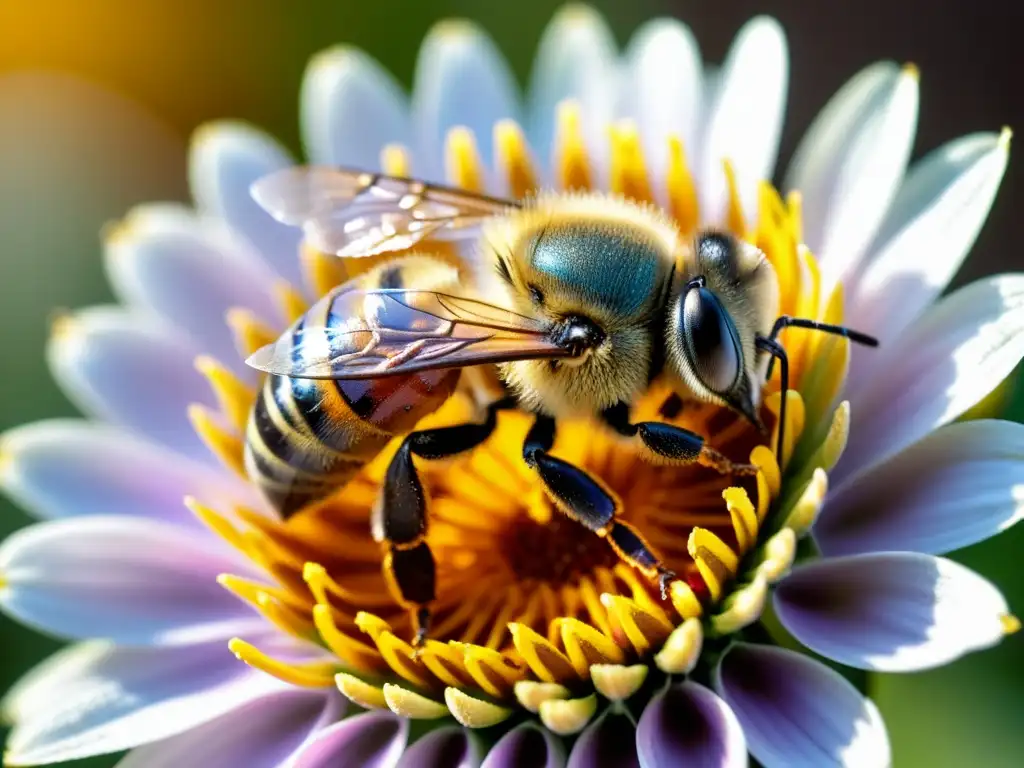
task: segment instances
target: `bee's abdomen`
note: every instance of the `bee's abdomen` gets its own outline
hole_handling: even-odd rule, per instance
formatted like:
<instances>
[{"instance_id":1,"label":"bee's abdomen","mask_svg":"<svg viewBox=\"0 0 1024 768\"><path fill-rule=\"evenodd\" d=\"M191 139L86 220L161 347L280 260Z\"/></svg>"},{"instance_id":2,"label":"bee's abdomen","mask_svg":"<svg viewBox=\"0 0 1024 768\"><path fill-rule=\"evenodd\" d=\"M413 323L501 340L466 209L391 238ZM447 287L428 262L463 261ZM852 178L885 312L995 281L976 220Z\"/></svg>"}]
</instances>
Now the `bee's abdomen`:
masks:
<instances>
[{"instance_id":1,"label":"bee's abdomen","mask_svg":"<svg viewBox=\"0 0 1024 768\"><path fill-rule=\"evenodd\" d=\"M297 379L269 375L260 391L247 428L245 456L247 471L266 497L285 517L343 487L397 435L411 431L417 421L437 409L452 394L459 374L456 369L369 380L342 381Z\"/></svg>"}]
</instances>

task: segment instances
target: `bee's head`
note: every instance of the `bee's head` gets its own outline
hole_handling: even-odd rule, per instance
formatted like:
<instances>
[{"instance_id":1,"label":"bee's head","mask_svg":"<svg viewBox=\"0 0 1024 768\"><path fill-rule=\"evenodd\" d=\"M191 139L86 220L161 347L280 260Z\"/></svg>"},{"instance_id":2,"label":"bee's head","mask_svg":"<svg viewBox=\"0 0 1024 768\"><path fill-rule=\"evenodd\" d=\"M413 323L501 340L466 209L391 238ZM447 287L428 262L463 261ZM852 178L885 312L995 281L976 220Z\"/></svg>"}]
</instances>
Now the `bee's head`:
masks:
<instances>
[{"instance_id":1,"label":"bee's head","mask_svg":"<svg viewBox=\"0 0 1024 768\"><path fill-rule=\"evenodd\" d=\"M530 405L555 415L593 414L622 401L630 402L647 384L655 348L659 346L657 322L667 295L673 250L665 244L669 236L636 219L640 208L602 198L575 198L560 201L553 212L550 204L540 212L526 211L527 226L514 219L502 241L508 246L504 253L496 247L497 273L512 309L536 319L549 329L549 338L572 353L562 359L513 362L503 366L504 377Z\"/></svg>"},{"instance_id":2,"label":"bee's head","mask_svg":"<svg viewBox=\"0 0 1024 768\"><path fill-rule=\"evenodd\" d=\"M759 428L763 429L759 416L761 370L755 346L755 335L767 333L777 313L778 289L773 269L759 249L723 233L705 232L696 238L692 255L678 277L669 306L666 345L668 370L697 398L726 405L745 417Z\"/></svg>"}]
</instances>

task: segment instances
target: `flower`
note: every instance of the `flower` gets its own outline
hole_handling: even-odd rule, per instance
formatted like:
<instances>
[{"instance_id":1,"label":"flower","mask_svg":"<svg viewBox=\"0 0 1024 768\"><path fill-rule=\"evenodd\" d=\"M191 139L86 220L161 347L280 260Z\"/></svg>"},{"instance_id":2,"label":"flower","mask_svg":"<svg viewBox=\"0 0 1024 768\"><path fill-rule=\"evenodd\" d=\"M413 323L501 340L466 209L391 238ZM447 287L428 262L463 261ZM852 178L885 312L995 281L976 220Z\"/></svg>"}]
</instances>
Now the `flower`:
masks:
<instances>
[{"instance_id":1,"label":"flower","mask_svg":"<svg viewBox=\"0 0 1024 768\"><path fill-rule=\"evenodd\" d=\"M433 765L591 765L612 756L649 766L695 763L744 765L749 751L762 765L885 765L890 759L887 735L876 707L837 671L804 654L778 646L759 619L769 602L784 630L817 654L858 669L911 672L995 643L1018 625L994 585L939 555L997 533L1021 517L1016 488L1024 474L1024 427L996 420L952 423L1004 379L1024 354L1024 276L1004 275L979 281L936 301L964 258L985 218L1006 165L1009 132L956 139L907 170L917 112L918 72L886 62L865 68L826 107L795 154L783 199L770 184L787 88L787 46L776 22L758 17L743 28L720 71L706 74L690 31L675 21L657 20L640 30L621 59L600 17L569 5L545 32L525 107L503 60L483 32L466 22L442 22L423 43L411 102L377 64L350 47L328 51L310 64L302 95L302 125L310 159L438 179L497 194L520 195L536 185L604 188L663 205L685 232L715 222L762 247L777 272L784 312L844 323L882 338L881 351L852 350L845 339L784 330L794 389L787 395L787 444L780 458L731 413L708 406L669 416L712 436L716 448L759 465L757 479L722 477L705 469L652 467L581 422L563 425L555 452L597 475L624 499L624 515L680 574L666 602L604 544L552 510L518 453L527 416L505 413L492 440L443 468L423 465L433 500L430 539L439 563L437 619L431 639L414 654L406 617L384 584L367 522L388 456L387 450L339 493L282 524L243 476L240 447L257 377L242 361L318 296L362 267L320 255L262 213L247 194L252 181L294 162L271 138L248 126L221 122L198 132L189 167L197 212L169 205L143 205L107 234L107 267L124 307L89 309L57 320L48 354L57 380L95 421L53 421L24 426L4 436L0 476L8 493L45 519L0 545L0 603L9 614L44 631L81 641L31 671L6 697L4 710L14 726L5 760L12 765L41 764L131 748L122 765ZM456 421L466 408L456 396L431 421ZM780 408L777 374L767 389L766 414ZM416 721L443 721L406 748ZM344 697L374 711L345 716ZM637 409L658 409L654 392Z\"/></svg>"}]
</instances>

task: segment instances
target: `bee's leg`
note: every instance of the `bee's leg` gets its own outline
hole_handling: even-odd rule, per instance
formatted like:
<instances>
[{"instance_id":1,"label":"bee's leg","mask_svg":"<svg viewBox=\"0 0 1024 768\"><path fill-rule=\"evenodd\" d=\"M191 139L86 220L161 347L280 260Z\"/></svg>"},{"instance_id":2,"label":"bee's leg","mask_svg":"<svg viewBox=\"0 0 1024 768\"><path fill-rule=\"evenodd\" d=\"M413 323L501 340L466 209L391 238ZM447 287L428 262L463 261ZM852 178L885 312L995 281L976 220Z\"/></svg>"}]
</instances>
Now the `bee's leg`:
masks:
<instances>
[{"instance_id":1,"label":"bee's leg","mask_svg":"<svg viewBox=\"0 0 1024 768\"><path fill-rule=\"evenodd\" d=\"M536 470L550 498L562 513L608 541L619 557L652 579L658 579L663 598L667 596L668 584L676 575L664 567L641 536L629 525L616 519L622 502L596 478L569 463L549 454L555 436L555 420L546 416L538 416L524 441L523 454L525 462Z\"/></svg>"},{"instance_id":2,"label":"bee's leg","mask_svg":"<svg viewBox=\"0 0 1024 768\"><path fill-rule=\"evenodd\" d=\"M485 421L414 432L406 436L389 464L381 493L374 508L373 531L375 540L387 543L388 549L384 562L385 578L402 605L413 613L415 632L414 646L423 642L429 629L430 614L429 605L435 598L435 562L425 539L428 524L426 495L415 466L413 456L425 459L442 459L472 449L490 436L496 425L497 411L510 406L511 401L504 400L488 405Z\"/></svg>"},{"instance_id":3,"label":"bee's leg","mask_svg":"<svg viewBox=\"0 0 1024 768\"><path fill-rule=\"evenodd\" d=\"M639 438L646 448L668 463L688 464L695 463L714 469L722 474L755 475L759 469L753 464L735 463L718 451L708 445L703 437L689 430L662 422L648 422L630 423L627 404L620 403L602 412L601 417L610 427L623 436Z\"/></svg>"}]
</instances>

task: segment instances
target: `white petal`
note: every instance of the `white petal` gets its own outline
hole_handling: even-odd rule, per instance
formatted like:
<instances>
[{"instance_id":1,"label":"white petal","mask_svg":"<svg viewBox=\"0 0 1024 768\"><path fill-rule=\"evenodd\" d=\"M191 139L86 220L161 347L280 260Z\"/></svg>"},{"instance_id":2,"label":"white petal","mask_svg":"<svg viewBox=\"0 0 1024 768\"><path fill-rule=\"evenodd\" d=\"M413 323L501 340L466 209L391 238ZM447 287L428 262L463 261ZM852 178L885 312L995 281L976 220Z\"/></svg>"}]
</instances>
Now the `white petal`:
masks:
<instances>
[{"instance_id":1,"label":"white petal","mask_svg":"<svg viewBox=\"0 0 1024 768\"><path fill-rule=\"evenodd\" d=\"M394 768L403 753L408 735L409 721L396 716L390 712L372 711L350 717L321 730L296 757L292 768Z\"/></svg>"},{"instance_id":2,"label":"white petal","mask_svg":"<svg viewBox=\"0 0 1024 768\"><path fill-rule=\"evenodd\" d=\"M748 222L756 219L757 187L759 181L772 178L785 110L788 82L788 52L784 32L776 20L762 16L751 20L740 30L718 75L715 100L710 104L701 138L702 158L698 170L702 217L706 222L719 222L725 213L728 196L722 161L730 160L734 167L743 210Z\"/></svg>"},{"instance_id":3,"label":"white petal","mask_svg":"<svg viewBox=\"0 0 1024 768\"><path fill-rule=\"evenodd\" d=\"M293 165L294 161L283 147L268 135L246 124L223 121L202 126L194 135L190 149L189 178L193 194L200 211L219 218L256 252L261 254L276 272L294 285L301 285L298 247L301 233L298 229L278 223L252 199L249 190L253 182L279 169Z\"/></svg>"},{"instance_id":4,"label":"white petal","mask_svg":"<svg viewBox=\"0 0 1024 768\"><path fill-rule=\"evenodd\" d=\"M192 528L202 526L182 502L186 495L191 495L225 511L235 505L259 504L249 486L228 473L194 461L120 429L91 422L70 419L37 422L11 430L0 436L0 486L29 511L43 517L67 517L91 515L121 515L161 520Z\"/></svg>"},{"instance_id":5,"label":"white petal","mask_svg":"<svg viewBox=\"0 0 1024 768\"><path fill-rule=\"evenodd\" d=\"M255 573L210 535L144 519L117 517L81 517L36 524L15 532L0 545L0 604L9 614L38 629L64 637L83 638L98 637L133 645L198 643L217 638L223 641L261 626L262 618L217 583L217 575L227 572Z\"/></svg>"},{"instance_id":6,"label":"white petal","mask_svg":"<svg viewBox=\"0 0 1024 768\"><path fill-rule=\"evenodd\" d=\"M311 161L316 164L347 166L368 170L379 170L381 151L386 144L396 143L408 146L411 139L406 96L394 77L376 61L358 48L339 46L316 55L307 67L301 91L301 125L304 144Z\"/></svg>"},{"instance_id":7,"label":"white petal","mask_svg":"<svg viewBox=\"0 0 1024 768\"><path fill-rule=\"evenodd\" d=\"M271 325L283 326L284 321L278 310L273 292L276 276L270 268L246 250L232 247L228 240L216 236L194 219L189 225L171 229L163 217L156 220L143 211L138 215L130 214L106 242L107 274L118 296L141 311L150 312L187 333L200 351L210 354L244 374L249 372L235 346L234 337L226 322L227 311L235 307L246 308Z\"/></svg>"},{"instance_id":8,"label":"white petal","mask_svg":"<svg viewBox=\"0 0 1024 768\"><path fill-rule=\"evenodd\" d=\"M474 132L481 158L492 158L493 123L506 118L519 119L518 95L515 82L506 62L489 36L476 25L465 21L445 21L435 26L424 40L417 62L412 102L412 112L416 143L417 174L432 180L443 180L445 138L449 129L455 126L465 126Z\"/></svg>"},{"instance_id":9,"label":"white petal","mask_svg":"<svg viewBox=\"0 0 1024 768\"><path fill-rule=\"evenodd\" d=\"M832 285L856 266L872 239L898 189L907 165L915 136L918 108L918 73L914 67L900 68L890 62L880 62L866 68L844 85L817 117L798 147L787 173L785 188L799 190L803 198L804 240L820 260L825 284Z\"/></svg>"},{"instance_id":10,"label":"white petal","mask_svg":"<svg viewBox=\"0 0 1024 768\"><path fill-rule=\"evenodd\" d=\"M330 690L293 688L249 703L212 721L170 738L137 748L117 764L116 768L177 768L196 764L197 760L212 768L279 768L286 765L319 731L337 720L342 708L337 693Z\"/></svg>"},{"instance_id":11,"label":"white petal","mask_svg":"<svg viewBox=\"0 0 1024 768\"><path fill-rule=\"evenodd\" d=\"M832 495L814 528L814 536L823 554L842 555L887 550L900 550L941 554L978 542L1012 526L1024 516L1024 425L1004 421L984 420L954 424L941 428L880 465L853 478Z\"/></svg>"},{"instance_id":12,"label":"white petal","mask_svg":"<svg viewBox=\"0 0 1024 768\"><path fill-rule=\"evenodd\" d=\"M781 648L737 643L730 647L716 669L716 689L734 711L743 729L750 751L765 768L824 768L828 766L848 766L852 768L887 768L891 763L891 752L884 723L876 707L839 674L804 655Z\"/></svg>"},{"instance_id":13,"label":"white petal","mask_svg":"<svg viewBox=\"0 0 1024 768\"><path fill-rule=\"evenodd\" d=\"M16 722L9 739L5 759L8 765L29 765L63 761L114 752L182 733L265 696L293 689L288 685L232 659L223 642L174 648L115 648L99 642L80 645L35 669L6 697L5 710Z\"/></svg>"},{"instance_id":14,"label":"white petal","mask_svg":"<svg viewBox=\"0 0 1024 768\"><path fill-rule=\"evenodd\" d=\"M689 27L673 19L656 19L642 26L634 35L625 56L627 70L624 77L624 112L638 122L649 167L662 174L667 166L669 136L680 138L689 157L698 157L697 138L703 95L702 69L699 47Z\"/></svg>"},{"instance_id":15,"label":"white petal","mask_svg":"<svg viewBox=\"0 0 1024 768\"><path fill-rule=\"evenodd\" d=\"M592 160L600 175L606 166L608 154L607 128L617 112L621 73L615 39L601 15L586 5L572 4L563 7L554 17L542 35L530 79L527 132L530 142L543 166L547 168L553 156L556 108L560 102L571 98L581 105L581 125Z\"/></svg>"},{"instance_id":16,"label":"white petal","mask_svg":"<svg viewBox=\"0 0 1024 768\"><path fill-rule=\"evenodd\" d=\"M833 473L835 488L855 471L881 461L940 426L954 420L992 391L1015 367L1024 355L1024 275L1011 274L979 280L944 298L896 340L883 339L876 365L883 372L850 394L853 423L846 451Z\"/></svg>"},{"instance_id":17,"label":"white petal","mask_svg":"<svg viewBox=\"0 0 1024 768\"><path fill-rule=\"evenodd\" d=\"M55 324L47 351L51 371L67 396L86 413L136 430L177 451L210 462L216 461L196 434L187 418L187 407L193 403L215 406L210 387L193 365L197 351L184 337L147 318L112 307L93 307L59 319Z\"/></svg>"},{"instance_id":18,"label":"white petal","mask_svg":"<svg viewBox=\"0 0 1024 768\"><path fill-rule=\"evenodd\" d=\"M1009 152L1009 135L988 134L969 135L941 147L911 169L878 233L859 274L851 274L844 284L847 323L863 332L894 339L938 297L962 265L989 212L1005 170ZM848 392L873 375L875 361L869 350L854 348Z\"/></svg>"},{"instance_id":19,"label":"white petal","mask_svg":"<svg viewBox=\"0 0 1024 768\"><path fill-rule=\"evenodd\" d=\"M797 568L776 587L774 606L781 622L800 642L816 652L848 666L887 672L906 672L932 668L952 661L967 653L996 645L1005 634L1008 611L1006 602L993 584L961 565L947 559L915 553L896 552L859 555L815 561Z\"/></svg>"}]
</instances>

